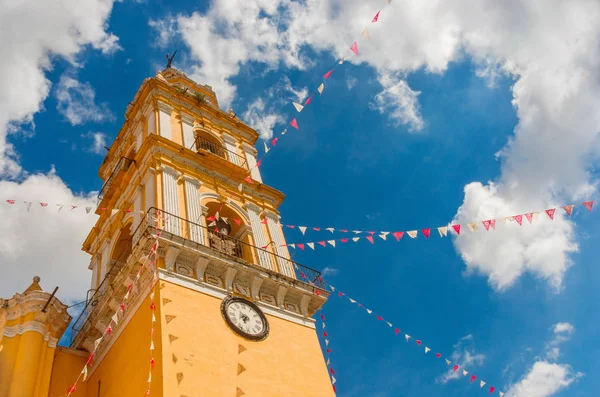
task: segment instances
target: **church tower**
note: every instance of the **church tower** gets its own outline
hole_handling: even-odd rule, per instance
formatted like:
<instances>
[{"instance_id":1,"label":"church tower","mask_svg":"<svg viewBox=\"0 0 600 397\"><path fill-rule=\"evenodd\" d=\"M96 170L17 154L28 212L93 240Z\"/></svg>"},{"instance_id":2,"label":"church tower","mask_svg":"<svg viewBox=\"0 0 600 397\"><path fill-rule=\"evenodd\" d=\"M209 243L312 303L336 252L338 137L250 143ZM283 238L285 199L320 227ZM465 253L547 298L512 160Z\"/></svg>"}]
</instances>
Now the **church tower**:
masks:
<instances>
[{"instance_id":1,"label":"church tower","mask_svg":"<svg viewBox=\"0 0 600 397\"><path fill-rule=\"evenodd\" d=\"M328 297L319 272L290 260L279 220L278 208L285 196L263 182L256 161L257 132L240 121L234 114L220 111L215 93L209 86L199 85L174 68L168 68L143 83L125 113L126 120L99 171L104 184L98 197L98 221L83 244L83 249L91 255L92 278L88 304L74 324L72 348L96 353L86 381L72 396L143 396L147 388L151 316L156 315L153 338L156 363L151 382L151 396L224 397L248 396L325 397L333 394L312 317ZM155 311L151 313L149 293L153 283L153 274L145 271L132 290L128 289L155 240L158 231L158 279L155 290ZM117 325L111 318L129 290L128 305ZM94 345L109 324L112 328L111 336Z\"/></svg>"}]
</instances>

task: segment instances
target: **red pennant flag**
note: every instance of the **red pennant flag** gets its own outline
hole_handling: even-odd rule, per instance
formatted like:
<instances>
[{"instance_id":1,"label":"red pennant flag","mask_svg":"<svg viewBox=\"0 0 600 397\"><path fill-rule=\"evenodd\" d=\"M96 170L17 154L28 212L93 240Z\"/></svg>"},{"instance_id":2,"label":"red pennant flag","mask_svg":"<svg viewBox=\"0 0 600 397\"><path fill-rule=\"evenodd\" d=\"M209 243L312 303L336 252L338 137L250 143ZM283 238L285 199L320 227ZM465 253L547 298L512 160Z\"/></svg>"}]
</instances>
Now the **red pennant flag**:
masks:
<instances>
[{"instance_id":1,"label":"red pennant flag","mask_svg":"<svg viewBox=\"0 0 600 397\"><path fill-rule=\"evenodd\" d=\"M568 215L571 216L572 214L573 209L573 205L566 205L568 206L564 206L563 208Z\"/></svg>"},{"instance_id":2,"label":"red pennant flag","mask_svg":"<svg viewBox=\"0 0 600 397\"><path fill-rule=\"evenodd\" d=\"M392 233L393 235L397 240L397 241L401 241L400 240L402 237L404 233L405 232L397 231L399 232L394 232Z\"/></svg>"},{"instance_id":3,"label":"red pennant flag","mask_svg":"<svg viewBox=\"0 0 600 397\"><path fill-rule=\"evenodd\" d=\"M153 360L152 356L150 360L151 368L154 369L155 365L156 364L154 358Z\"/></svg>"},{"instance_id":4,"label":"red pennant flag","mask_svg":"<svg viewBox=\"0 0 600 397\"><path fill-rule=\"evenodd\" d=\"M551 209L549 209L545 210L546 213L551 220L555 219L554 218L555 210L555 208Z\"/></svg>"},{"instance_id":5,"label":"red pennant flag","mask_svg":"<svg viewBox=\"0 0 600 397\"><path fill-rule=\"evenodd\" d=\"M484 220L486 221L482 221L483 224L487 232L488 230L489 232L489 228L491 224L491 221L489 220Z\"/></svg>"},{"instance_id":6,"label":"red pennant flag","mask_svg":"<svg viewBox=\"0 0 600 397\"><path fill-rule=\"evenodd\" d=\"M419 340L417 340L415 341L417 345L421 345L421 341Z\"/></svg>"},{"instance_id":7,"label":"red pennant flag","mask_svg":"<svg viewBox=\"0 0 600 397\"><path fill-rule=\"evenodd\" d=\"M76 392L76 383L72 385L67 391L67 393L72 393Z\"/></svg>"},{"instance_id":8,"label":"red pennant flag","mask_svg":"<svg viewBox=\"0 0 600 397\"><path fill-rule=\"evenodd\" d=\"M110 325L106 328L105 333L106 335L110 335L112 332L112 328Z\"/></svg>"},{"instance_id":9,"label":"red pennant flag","mask_svg":"<svg viewBox=\"0 0 600 397\"><path fill-rule=\"evenodd\" d=\"M522 215L517 215L513 216L513 218L521 227L522 223Z\"/></svg>"},{"instance_id":10,"label":"red pennant flag","mask_svg":"<svg viewBox=\"0 0 600 397\"><path fill-rule=\"evenodd\" d=\"M210 222L215 221L216 219L216 217L214 216L209 216L211 217L207 217L206 220Z\"/></svg>"},{"instance_id":11,"label":"red pennant flag","mask_svg":"<svg viewBox=\"0 0 600 397\"><path fill-rule=\"evenodd\" d=\"M121 311L124 311L125 309L125 304L124 302L125 301L121 302L120 307Z\"/></svg>"},{"instance_id":12,"label":"red pennant flag","mask_svg":"<svg viewBox=\"0 0 600 397\"><path fill-rule=\"evenodd\" d=\"M276 146L276 144L279 138L275 137L276 138L273 138L271 142L272 146Z\"/></svg>"},{"instance_id":13,"label":"red pennant flag","mask_svg":"<svg viewBox=\"0 0 600 397\"><path fill-rule=\"evenodd\" d=\"M472 377L471 375L470 382L473 383L475 381L476 377L474 374Z\"/></svg>"},{"instance_id":14,"label":"red pennant flag","mask_svg":"<svg viewBox=\"0 0 600 397\"><path fill-rule=\"evenodd\" d=\"M301 271L300 274L303 279L307 279L306 274L305 276L304 272Z\"/></svg>"},{"instance_id":15,"label":"red pennant flag","mask_svg":"<svg viewBox=\"0 0 600 397\"><path fill-rule=\"evenodd\" d=\"M591 212L592 212L592 209L594 202L592 199L591 201L587 201L582 203L585 207L586 208Z\"/></svg>"},{"instance_id":16,"label":"red pennant flag","mask_svg":"<svg viewBox=\"0 0 600 397\"><path fill-rule=\"evenodd\" d=\"M48 204L49 203L44 203L40 202L40 204L42 207L46 207Z\"/></svg>"},{"instance_id":17,"label":"red pennant flag","mask_svg":"<svg viewBox=\"0 0 600 397\"><path fill-rule=\"evenodd\" d=\"M241 220L239 219L234 219L234 221L238 226L241 225Z\"/></svg>"},{"instance_id":18,"label":"red pennant flag","mask_svg":"<svg viewBox=\"0 0 600 397\"><path fill-rule=\"evenodd\" d=\"M309 105L311 103L313 95L312 97L312 95L305 101L304 106Z\"/></svg>"},{"instance_id":19,"label":"red pennant flag","mask_svg":"<svg viewBox=\"0 0 600 397\"><path fill-rule=\"evenodd\" d=\"M395 333L397 336L400 332L400 329L399 328L395 328Z\"/></svg>"},{"instance_id":20,"label":"red pennant flag","mask_svg":"<svg viewBox=\"0 0 600 397\"><path fill-rule=\"evenodd\" d=\"M294 118L290 123L291 126L298 130L299 129L298 124L296 118Z\"/></svg>"},{"instance_id":21,"label":"red pennant flag","mask_svg":"<svg viewBox=\"0 0 600 397\"><path fill-rule=\"evenodd\" d=\"M375 231L368 231L369 234L374 235L375 233Z\"/></svg>"},{"instance_id":22,"label":"red pennant flag","mask_svg":"<svg viewBox=\"0 0 600 397\"><path fill-rule=\"evenodd\" d=\"M325 241L318 241L320 242L316 242L324 247L326 246L326 245Z\"/></svg>"},{"instance_id":23,"label":"red pennant flag","mask_svg":"<svg viewBox=\"0 0 600 397\"><path fill-rule=\"evenodd\" d=\"M322 313L320 316L321 320L325 320L325 317Z\"/></svg>"},{"instance_id":24,"label":"red pennant flag","mask_svg":"<svg viewBox=\"0 0 600 397\"><path fill-rule=\"evenodd\" d=\"M150 306L150 310L154 311L156 308L155 304L153 301Z\"/></svg>"},{"instance_id":25,"label":"red pennant flag","mask_svg":"<svg viewBox=\"0 0 600 397\"><path fill-rule=\"evenodd\" d=\"M250 184L253 184L254 183L251 177L250 176L250 175L247 176L243 179Z\"/></svg>"},{"instance_id":26,"label":"red pennant flag","mask_svg":"<svg viewBox=\"0 0 600 397\"><path fill-rule=\"evenodd\" d=\"M268 219L266 218L265 218L259 222L266 225L268 223Z\"/></svg>"},{"instance_id":27,"label":"red pennant flag","mask_svg":"<svg viewBox=\"0 0 600 397\"><path fill-rule=\"evenodd\" d=\"M261 160L260 158L256 164L256 166L257 168L261 166L262 162L262 157Z\"/></svg>"},{"instance_id":28,"label":"red pennant flag","mask_svg":"<svg viewBox=\"0 0 600 397\"><path fill-rule=\"evenodd\" d=\"M322 295L321 294L321 291L317 290L315 290L315 294L318 296Z\"/></svg>"},{"instance_id":29,"label":"red pennant flag","mask_svg":"<svg viewBox=\"0 0 600 397\"><path fill-rule=\"evenodd\" d=\"M337 391L337 390L335 385L332 385L333 390L336 395Z\"/></svg>"},{"instance_id":30,"label":"red pennant flag","mask_svg":"<svg viewBox=\"0 0 600 397\"><path fill-rule=\"evenodd\" d=\"M329 372L333 375L335 375L336 374L332 367L330 367ZM331 353L331 349L327 349L327 352L330 353Z\"/></svg>"},{"instance_id":31,"label":"red pennant flag","mask_svg":"<svg viewBox=\"0 0 600 397\"><path fill-rule=\"evenodd\" d=\"M458 365L454 365L453 370L453 372L456 372L459 368L459 366Z\"/></svg>"},{"instance_id":32,"label":"red pennant flag","mask_svg":"<svg viewBox=\"0 0 600 397\"><path fill-rule=\"evenodd\" d=\"M338 294L340 297L344 296L344 293L343 292L339 292Z\"/></svg>"},{"instance_id":33,"label":"red pennant flag","mask_svg":"<svg viewBox=\"0 0 600 397\"><path fill-rule=\"evenodd\" d=\"M357 56L359 55L357 42L354 42L351 46L350 48L352 52L353 51Z\"/></svg>"},{"instance_id":34,"label":"red pennant flag","mask_svg":"<svg viewBox=\"0 0 600 397\"><path fill-rule=\"evenodd\" d=\"M302 243L297 244L295 245L302 250L306 249L304 248L304 244Z\"/></svg>"},{"instance_id":35,"label":"red pennant flag","mask_svg":"<svg viewBox=\"0 0 600 397\"><path fill-rule=\"evenodd\" d=\"M14 200L6 200L7 203L11 204L15 204L16 201Z\"/></svg>"},{"instance_id":36,"label":"red pennant flag","mask_svg":"<svg viewBox=\"0 0 600 397\"><path fill-rule=\"evenodd\" d=\"M323 332L323 337L327 338L328 336L327 332Z\"/></svg>"},{"instance_id":37,"label":"red pennant flag","mask_svg":"<svg viewBox=\"0 0 600 397\"><path fill-rule=\"evenodd\" d=\"M333 69L331 70L325 74L323 76L324 80L325 79L331 78L330 77L333 71Z\"/></svg>"},{"instance_id":38,"label":"red pennant flag","mask_svg":"<svg viewBox=\"0 0 600 397\"><path fill-rule=\"evenodd\" d=\"M313 230L318 231L322 230L320 229L322 228L318 228L314 227Z\"/></svg>"},{"instance_id":39,"label":"red pennant flag","mask_svg":"<svg viewBox=\"0 0 600 397\"><path fill-rule=\"evenodd\" d=\"M380 316L376 316L377 320L381 321L384 319Z\"/></svg>"},{"instance_id":40,"label":"red pennant flag","mask_svg":"<svg viewBox=\"0 0 600 397\"><path fill-rule=\"evenodd\" d=\"M372 23L374 23L378 21L378 17L379 17L380 12L379 10L372 20Z\"/></svg>"},{"instance_id":41,"label":"red pennant flag","mask_svg":"<svg viewBox=\"0 0 600 397\"><path fill-rule=\"evenodd\" d=\"M427 229L422 229L422 232L428 240L429 237L430 235L430 228L425 228Z\"/></svg>"},{"instance_id":42,"label":"red pennant flag","mask_svg":"<svg viewBox=\"0 0 600 397\"><path fill-rule=\"evenodd\" d=\"M345 229L343 229L339 231L342 232L346 233L349 231Z\"/></svg>"},{"instance_id":43,"label":"red pennant flag","mask_svg":"<svg viewBox=\"0 0 600 397\"><path fill-rule=\"evenodd\" d=\"M366 239L372 243L373 244L374 244L374 240L372 236L366 236Z\"/></svg>"},{"instance_id":44,"label":"red pennant flag","mask_svg":"<svg viewBox=\"0 0 600 397\"><path fill-rule=\"evenodd\" d=\"M344 238L340 240L342 243L347 243L348 242L348 238Z\"/></svg>"},{"instance_id":45,"label":"red pennant flag","mask_svg":"<svg viewBox=\"0 0 600 397\"><path fill-rule=\"evenodd\" d=\"M496 389L494 388L496 387L491 386L490 389L489 393L492 394L493 394Z\"/></svg>"},{"instance_id":46,"label":"red pennant flag","mask_svg":"<svg viewBox=\"0 0 600 397\"><path fill-rule=\"evenodd\" d=\"M284 225L287 227L293 229L295 229L295 226L293 225Z\"/></svg>"},{"instance_id":47,"label":"red pennant flag","mask_svg":"<svg viewBox=\"0 0 600 397\"><path fill-rule=\"evenodd\" d=\"M533 217L533 213L526 213L525 216L529 222L531 225L532 223Z\"/></svg>"},{"instance_id":48,"label":"red pennant flag","mask_svg":"<svg viewBox=\"0 0 600 397\"><path fill-rule=\"evenodd\" d=\"M93 362L94 357L94 353L92 352L88 358L88 361L87 359L86 363L91 366Z\"/></svg>"},{"instance_id":49,"label":"red pennant flag","mask_svg":"<svg viewBox=\"0 0 600 397\"><path fill-rule=\"evenodd\" d=\"M440 353L436 353L436 357L439 358L443 357L442 356Z\"/></svg>"},{"instance_id":50,"label":"red pennant flag","mask_svg":"<svg viewBox=\"0 0 600 397\"><path fill-rule=\"evenodd\" d=\"M494 219L490 220L490 226L491 226L493 230L495 230L496 220L497 219Z\"/></svg>"},{"instance_id":51,"label":"red pennant flag","mask_svg":"<svg viewBox=\"0 0 600 397\"><path fill-rule=\"evenodd\" d=\"M458 235L460 235L460 231L461 227L459 223L458 225L452 225L452 227L457 234Z\"/></svg>"}]
</instances>

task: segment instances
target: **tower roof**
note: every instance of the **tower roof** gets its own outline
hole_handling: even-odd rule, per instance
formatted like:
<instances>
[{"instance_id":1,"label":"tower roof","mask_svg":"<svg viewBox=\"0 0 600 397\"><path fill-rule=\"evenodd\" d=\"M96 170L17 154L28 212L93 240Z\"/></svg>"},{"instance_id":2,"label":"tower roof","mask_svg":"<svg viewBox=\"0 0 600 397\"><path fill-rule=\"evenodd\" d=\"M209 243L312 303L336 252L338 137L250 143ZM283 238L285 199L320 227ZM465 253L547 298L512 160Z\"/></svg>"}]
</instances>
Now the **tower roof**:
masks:
<instances>
[{"instance_id":1,"label":"tower roof","mask_svg":"<svg viewBox=\"0 0 600 397\"><path fill-rule=\"evenodd\" d=\"M32 284L22 293L25 294L35 291L43 291L39 284L40 280L41 280L40 277L36 276L34 276Z\"/></svg>"}]
</instances>

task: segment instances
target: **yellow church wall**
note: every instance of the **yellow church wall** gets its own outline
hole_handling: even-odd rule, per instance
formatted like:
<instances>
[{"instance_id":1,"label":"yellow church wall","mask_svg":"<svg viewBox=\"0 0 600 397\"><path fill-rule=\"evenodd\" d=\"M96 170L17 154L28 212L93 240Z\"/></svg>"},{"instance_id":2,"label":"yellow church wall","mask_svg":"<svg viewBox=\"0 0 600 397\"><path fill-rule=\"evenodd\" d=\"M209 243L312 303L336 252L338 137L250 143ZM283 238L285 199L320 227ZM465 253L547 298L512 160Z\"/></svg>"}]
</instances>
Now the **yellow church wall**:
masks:
<instances>
[{"instance_id":1,"label":"yellow church wall","mask_svg":"<svg viewBox=\"0 0 600 397\"><path fill-rule=\"evenodd\" d=\"M151 321L150 298L147 296L122 333L118 335L116 340L109 351L88 379L87 397L97 397L98 382L100 381L101 396L144 396L148 386L148 372L150 368L150 337ZM163 396L161 378L162 357L159 356L161 351L160 324L157 320L155 324L154 337L156 366L153 372L150 396ZM155 302L160 301L160 294L157 288L155 295ZM160 317L160 310L157 305L156 318Z\"/></svg>"},{"instance_id":2,"label":"yellow church wall","mask_svg":"<svg viewBox=\"0 0 600 397\"><path fill-rule=\"evenodd\" d=\"M168 300L162 309L161 320L164 355L163 371L165 396L196 396L227 397L236 396L238 387L247 397L326 397L334 395L330 383L327 371L315 330L274 316L267 315L271 333L264 341L256 342L246 340L234 333L226 324L220 312L221 300L162 280L161 295ZM240 352L240 344L244 350Z\"/></svg>"},{"instance_id":3,"label":"yellow church wall","mask_svg":"<svg viewBox=\"0 0 600 397\"><path fill-rule=\"evenodd\" d=\"M79 375L87 359L87 355L69 348L59 347L55 351L50 383L49 390L47 394L48 397L61 397L65 395L67 390L71 387ZM78 382L76 391L70 397L85 397L87 393L88 382Z\"/></svg>"},{"instance_id":4,"label":"yellow church wall","mask_svg":"<svg viewBox=\"0 0 600 397\"><path fill-rule=\"evenodd\" d=\"M2 340L3 349L0 353L0 397L4 397L8 396L8 392L10 385L10 380L12 377L21 339L21 335L17 335L11 338L5 337ZM4 331L1 328L0 331Z\"/></svg>"}]
</instances>

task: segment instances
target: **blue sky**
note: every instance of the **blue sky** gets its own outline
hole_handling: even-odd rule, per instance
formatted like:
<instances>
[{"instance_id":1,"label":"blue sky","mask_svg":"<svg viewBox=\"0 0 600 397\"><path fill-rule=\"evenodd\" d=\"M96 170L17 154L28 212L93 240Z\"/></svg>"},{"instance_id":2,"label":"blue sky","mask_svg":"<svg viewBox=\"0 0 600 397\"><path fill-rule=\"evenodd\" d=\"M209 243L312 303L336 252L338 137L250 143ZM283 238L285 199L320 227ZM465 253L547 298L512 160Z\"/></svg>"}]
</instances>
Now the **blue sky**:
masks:
<instances>
[{"instance_id":1,"label":"blue sky","mask_svg":"<svg viewBox=\"0 0 600 397\"><path fill-rule=\"evenodd\" d=\"M93 9L98 0L86 0L48 31L50 44L34 33L28 40L40 51L2 46L47 80L16 72L18 62L3 61L0 66L7 93L0 102L2 139L13 147L1 144L0 191L19 200L91 203L102 183L96 172L108 147L123 123L123 113L142 81L164 66L164 53L178 49L174 65L202 83L214 86L224 110L230 108L266 136L285 127L290 117L298 117L301 130L285 134L260 168L265 182L287 194L281 209L282 223L366 230L410 230L521 213L595 198L600 124L599 6L589 1L551 1L536 8L526 1L500 5L483 0L442 5L432 1L418 5L399 0L384 8L386 3L257 1L208 3L204 2L125 1ZM600 272L595 264L600 234L596 215L579 206L570 221L560 214L555 222L504 228L490 237L479 232L456 239L433 237L356 243L294 253L294 259L314 269L328 269L328 282L444 355L511 397L590 396L600 387L596 310ZM463 378L446 380L447 367L345 299L333 296L324 308L339 396L459 396L488 394ZM14 267L14 278L0 282L0 296L12 295L16 284L25 289L34 274L40 274L45 290L60 284L62 299L73 302L82 298L89 284L86 256L77 252L94 219L71 214L49 214L36 208L29 213L1 207L7 241L0 245L0 262ZM289 102L304 99L367 24L371 30L371 42L360 42L361 56L337 68L320 95L299 116ZM45 12L25 4L11 23L15 32ZM328 232L285 230L288 242L320 241L330 236ZM383 11L376 27L368 23L380 7ZM573 16L567 21L556 22L561 13ZM72 38L73 26L82 34Z\"/></svg>"}]
</instances>

